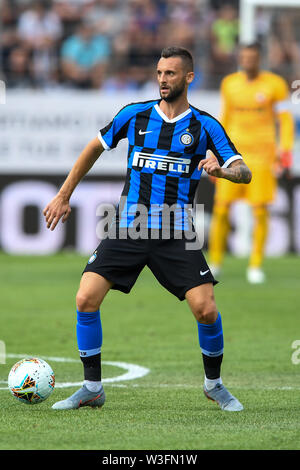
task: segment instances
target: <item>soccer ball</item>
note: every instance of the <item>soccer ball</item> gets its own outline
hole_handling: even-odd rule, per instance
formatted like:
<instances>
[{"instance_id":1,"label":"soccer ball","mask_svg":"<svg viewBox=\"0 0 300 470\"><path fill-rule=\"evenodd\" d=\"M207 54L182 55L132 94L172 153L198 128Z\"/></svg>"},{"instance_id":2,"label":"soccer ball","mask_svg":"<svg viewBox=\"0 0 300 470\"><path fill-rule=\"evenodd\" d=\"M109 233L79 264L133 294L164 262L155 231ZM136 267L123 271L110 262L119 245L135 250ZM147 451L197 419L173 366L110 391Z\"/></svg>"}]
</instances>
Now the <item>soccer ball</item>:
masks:
<instances>
[{"instance_id":1,"label":"soccer ball","mask_svg":"<svg viewBox=\"0 0 300 470\"><path fill-rule=\"evenodd\" d=\"M27 404L37 404L47 399L54 389L55 383L55 376L53 371L47 362L39 358L31 357L29 358L25 358L17 362L11 369L8 378L8 386L12 395L20 401Z\"/></svg>"}]
</instances>

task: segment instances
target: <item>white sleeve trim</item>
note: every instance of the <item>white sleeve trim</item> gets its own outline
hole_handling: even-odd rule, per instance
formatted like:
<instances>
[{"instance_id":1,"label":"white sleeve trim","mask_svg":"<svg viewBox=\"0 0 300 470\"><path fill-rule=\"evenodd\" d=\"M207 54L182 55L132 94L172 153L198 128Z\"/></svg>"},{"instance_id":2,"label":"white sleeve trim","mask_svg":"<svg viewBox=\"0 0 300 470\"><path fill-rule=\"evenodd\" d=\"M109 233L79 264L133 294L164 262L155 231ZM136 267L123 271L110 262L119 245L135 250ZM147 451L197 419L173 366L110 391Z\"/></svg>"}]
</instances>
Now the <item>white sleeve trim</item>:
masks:
<instances>
[{"instance_id":1,"label":"white sleeve trim","mask_svg":"<svg viewBox=\"0 0 300 470\"><path fill-rule=\"evenodd\" d=\"M226 160L224 164L223 163L222 168L226 168L234 161L239 160L241 159L242 161L242 156L240 155L235 155Z\"/></svg>"},{"instance_id":2,"label":"white sleeve trim","mask_svg":"<svg viewBox=\"0 0 300 470\"><path fill-rule=\"evenodd\" d=\"M110 150L112 149L108 146L103 137L101 134L101 133L99 130L98 137L98 138L102 145L105 150Z\"/></svg>"},{"instance_id":3,"label":"white sleeve trim","mask_svg":"<svg viewBox=\"0 0 300 470\"><path fill-rule=\"evenodd\" d=\"M290 105L290 101L288 100L281 100L283 101L278 101L274 104L273 108L275 111L275 112L279 113L283 112L290 111L291 106Z\"/></svg>"}]
</instances>

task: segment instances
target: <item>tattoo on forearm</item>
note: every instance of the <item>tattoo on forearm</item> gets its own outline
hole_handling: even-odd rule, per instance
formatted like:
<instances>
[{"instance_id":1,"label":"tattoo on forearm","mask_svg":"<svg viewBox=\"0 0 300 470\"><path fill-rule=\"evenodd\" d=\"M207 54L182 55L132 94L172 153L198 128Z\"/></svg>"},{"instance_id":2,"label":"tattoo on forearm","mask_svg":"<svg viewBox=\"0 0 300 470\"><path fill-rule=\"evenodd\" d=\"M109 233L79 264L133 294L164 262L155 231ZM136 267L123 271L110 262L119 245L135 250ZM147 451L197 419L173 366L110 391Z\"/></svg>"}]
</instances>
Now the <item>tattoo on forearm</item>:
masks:
<instances>
[{"instance_id":1,"label":"tattoo on forearm","mask_svg":"<svg viewBox=\"0 0 300 470\"><path fill-rule=\"evenodd\" d=\"M239 162L239 164L230 167L225 169L223 178L227 179L232 182L248 184L251 180L252 176L251 172L244 162Z\"/></svg>"}]
</instances>

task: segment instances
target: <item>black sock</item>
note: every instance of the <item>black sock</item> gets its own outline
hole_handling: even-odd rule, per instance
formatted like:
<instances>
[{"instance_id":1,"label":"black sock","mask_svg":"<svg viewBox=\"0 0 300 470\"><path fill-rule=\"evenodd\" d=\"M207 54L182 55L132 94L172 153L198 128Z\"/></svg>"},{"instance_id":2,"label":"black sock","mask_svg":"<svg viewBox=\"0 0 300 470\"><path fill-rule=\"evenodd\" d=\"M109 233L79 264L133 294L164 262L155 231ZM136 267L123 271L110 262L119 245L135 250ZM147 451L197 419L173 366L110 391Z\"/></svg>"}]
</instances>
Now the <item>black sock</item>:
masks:
<instances>
[{"instance_id":1,"label":"black sock","mask_svg":"<svg viewBox=\"0 0 300 470\"><path fill-rule=\"evenodd\" d=\"M85 380L94 381L101 381L101 353L95 355L86 357L87 356L81 356L80 358L83 364L84 370L84 378Z\"/></svg>"},{"instance_id":2,"label":"black sock","mask_svg":"<svg viewBox=\"0 0 300 470\"><path fill-rule=\"evenodd\" d=\"M206 378L209 379L216 379L220 377L220 373L222 360L223 358L223 354L220 355L215 357L212 357L202 354L203 360L204 369Z\"/></svg>"}]
</instances>

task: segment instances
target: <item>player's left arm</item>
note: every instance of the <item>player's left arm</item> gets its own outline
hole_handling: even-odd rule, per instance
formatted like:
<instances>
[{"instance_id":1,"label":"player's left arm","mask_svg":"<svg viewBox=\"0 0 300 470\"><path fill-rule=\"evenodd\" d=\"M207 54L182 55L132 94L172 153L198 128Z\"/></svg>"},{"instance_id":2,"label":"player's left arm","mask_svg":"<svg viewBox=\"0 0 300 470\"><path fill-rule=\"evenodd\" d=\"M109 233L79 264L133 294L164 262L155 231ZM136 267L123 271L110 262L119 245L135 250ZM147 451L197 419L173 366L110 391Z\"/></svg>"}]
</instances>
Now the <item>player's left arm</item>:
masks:
<instances>
[{"instance_id":1,"label":"player's left arm","mask_svg":"<svg viewBox=\"0 0 300 470\"><path fill-rule=\"evenodd\" d=\"M293 153L294 131L294 120L292 114L286 111L284 112L277 113L277 118L279 125L279 151L278 149L279 165L283 171L291 169L293 161Z\"/></svg>"},{"instance_id":2,"label":"player's left arm","mask_svg":"<svg viewBox=\"0 0 300 470\"><path fill-rule=\"evenodd\" d=\"M198 167L199 170L204 169L209 176L219 178L223 178L235 183L241 183L246 184L250 183L252 176L251 172L227 134L221 123L211 116L210 115L205 123L204 130L206 134L207 150L213 152L207 158L200 160Z\"/></svg>"},{"instance_id":3,"label":"player's left arm","mask_svg":"<svg viewBox=\"0 0 300 470\"><path fill-rule=\"evenodd\" d=\"M290 171L292 166L293 158L292 154L294 142L294 119L290 109L290 100L288 86L285 80L278 76L277 75L274 87L274 104L273 106L276 118L279 125L279 145L278 154L279 164L281 171Z\"/></svg>"},{"instance_id":4,"label":"player's left arm","mask_svg":"<svg viewBox=\"0 0 300 470\"><path fill-rule=\"evenodd\" d=\"M218 159L213 155L212 155L207 158L200 161L198 168L199 170L203 168L209 176L213 176L219 178L223 178L235 183L241 183L246 184L250 183L252 178L252 174L250 170L243 160L239 159L235 160L231 163L225 168L220 166Z\"/></svg>"}]
</instances>

